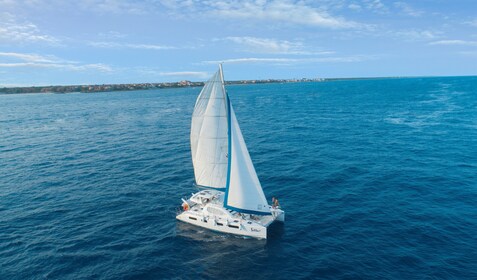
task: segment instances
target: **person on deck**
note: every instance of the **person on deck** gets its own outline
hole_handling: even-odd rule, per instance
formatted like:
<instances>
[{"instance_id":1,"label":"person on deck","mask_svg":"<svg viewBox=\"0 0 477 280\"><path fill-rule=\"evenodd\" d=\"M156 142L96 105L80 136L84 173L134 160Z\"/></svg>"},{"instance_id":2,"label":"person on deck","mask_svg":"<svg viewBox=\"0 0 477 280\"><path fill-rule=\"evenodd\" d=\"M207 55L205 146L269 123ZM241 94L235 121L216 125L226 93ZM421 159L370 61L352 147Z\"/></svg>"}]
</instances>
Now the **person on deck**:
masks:
<instances>
[{"instance_id":1,"label":"person on deck","mask_svg":"<svg viewBox=\"0 0 477 280\"><path fill-rule=\"evenodd\" d=\"M275 208L279 208L280 206L278 199L274 197L272 197L272 207Z\"/></svg>"}]
</instances>

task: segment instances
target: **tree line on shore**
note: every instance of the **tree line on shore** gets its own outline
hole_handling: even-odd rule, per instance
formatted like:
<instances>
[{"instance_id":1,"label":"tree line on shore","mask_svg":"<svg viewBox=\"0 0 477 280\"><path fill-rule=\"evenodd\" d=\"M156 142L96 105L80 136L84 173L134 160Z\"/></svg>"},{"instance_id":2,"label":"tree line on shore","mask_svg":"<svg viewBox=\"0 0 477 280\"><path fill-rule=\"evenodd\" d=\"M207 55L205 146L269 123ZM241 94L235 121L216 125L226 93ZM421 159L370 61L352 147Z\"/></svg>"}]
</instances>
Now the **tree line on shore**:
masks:
<instances>
[{"instance_id":1,"label":"tree line on shore","mask_svg":"<svg viewBox=\"0 0 477 280\"><path fill-rule=\"evenodd\" d=\"M0 93L7 94L38 93L72 93L76 92L81 93L106 92L113 91L125 91L142 90L166 88L191 87L200 87L204 85L204 82L179 81L181 82L153 83L142 83L120 84L83 85L34 86L26 87L0 87ZM249 84L272 83L306 82L315 81L323 81L323 79L269 79L265 80L251 80L229 81L225 84Z\"/></svg>"}]
</instances>

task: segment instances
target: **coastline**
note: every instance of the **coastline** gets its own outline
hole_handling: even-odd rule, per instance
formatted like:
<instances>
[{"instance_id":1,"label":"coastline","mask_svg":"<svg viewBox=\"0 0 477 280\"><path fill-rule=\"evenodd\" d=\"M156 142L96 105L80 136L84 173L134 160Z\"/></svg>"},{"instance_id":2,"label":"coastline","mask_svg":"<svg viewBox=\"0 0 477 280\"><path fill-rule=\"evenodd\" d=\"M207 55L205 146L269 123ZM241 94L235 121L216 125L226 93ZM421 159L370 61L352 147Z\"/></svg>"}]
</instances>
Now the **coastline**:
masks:
<instances>
[{"instance_id":1,"label":"coastline","mask_svg":"<svg viewBox=\"0 0 477 280\"><path fill-rule=\"evenodd\" d=\"M113 92L118 91L128 91L171 88L192 87L201 87L205 84L203 82L180 81L180 82L147 83L114 84L78 85L67 85L45 86L15 87L0 87L0 94L16 94L39 93L52 93L56 94L75 93ZM253 84L276 83L305 82L311 82L322 81L325 79L269 79L265 80L250 80L228 81L225 84Z\"/></svg>"},{"instance_id":2,"label":"coastline","mask_svg":"<svg viewBox=\"0 0 477 280\"><path fill-rule=\"evenodd\" d=\"M113 84L74 85L56 85L44 86L10 87L0 87L0 95L5 94L17 94L40 93L65 94L68 93L87 93L104 92L127 91L157 89L170 88L193 87L202 87L205 82L193 82L184 80L179 82L147 83ZM244 80L230 81L224 82L228 85L253 84L291 83L304 82L330 82L341 81L364 80L392 79L413 78L434 78L439 76L391 76L389 77L362 77L340 78L317 78L311 79L307 78L295 79L276 79L254 80Z\"/></svg>"}]
</instances>

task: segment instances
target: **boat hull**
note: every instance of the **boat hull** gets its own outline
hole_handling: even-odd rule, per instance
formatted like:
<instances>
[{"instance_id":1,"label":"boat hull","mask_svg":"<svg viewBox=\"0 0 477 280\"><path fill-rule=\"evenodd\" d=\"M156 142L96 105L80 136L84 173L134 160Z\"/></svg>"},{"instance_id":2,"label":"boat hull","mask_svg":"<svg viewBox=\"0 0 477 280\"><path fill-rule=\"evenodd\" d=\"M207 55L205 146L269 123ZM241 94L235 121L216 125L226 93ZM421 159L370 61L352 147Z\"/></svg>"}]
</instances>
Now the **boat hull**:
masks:
<instances>
[{"instance_id":1,"label":"boat hull","mask_svg":"<svg viewBox=\"0 0 477 280\"><path fill-rule=\"evenodd\" d=\"M260 225L248 226L248 227L240 223L238 225L223 223L214 219L205 219L204 217L200 217L196 215L192 215L189 211L185 211L175 217L180 221L198 226L214 231L237 235L251 237L259 239L267 239L267 227L261 226Z\"/></svg>"},{"instance_id":2,"label":"boat hull","mask_svg":"<svg viewBox=\"0 0 477 280\"><path fill-rule=\"evenodd\" d=\"M183 199L183 211L176 216L177 219L183 222L198 226L215 231L226 233L263 239L267 239L267 227L275 221L284 222L285 215L284 211L278 208L273 208L269 206L271 215L253 215L240 213L223 207L224 192L215 190L203 190L194 194L187 200Z\"/></svg>"}]
</instances>

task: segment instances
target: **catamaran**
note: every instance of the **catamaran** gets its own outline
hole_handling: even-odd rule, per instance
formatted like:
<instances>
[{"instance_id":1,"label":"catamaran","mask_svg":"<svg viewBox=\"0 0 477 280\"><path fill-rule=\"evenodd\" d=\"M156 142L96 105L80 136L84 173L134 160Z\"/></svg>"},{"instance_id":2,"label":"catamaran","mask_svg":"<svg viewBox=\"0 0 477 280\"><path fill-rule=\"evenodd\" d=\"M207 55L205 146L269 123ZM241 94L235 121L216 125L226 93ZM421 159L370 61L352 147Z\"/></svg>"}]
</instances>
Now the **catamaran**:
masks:
<instances>
[{"instance_id":1,"label":"catamaran","mask_svg":"<svg viewBox=\"0 0 477 280\"><path fill-rule=\"evenodd\" d=\"M202 189L187 199L182 198L182 211L176 216L178 220L212 230L226 233L263 239L267 239L267 227L275 221L284 222L286 213L277 205L269 206L251 159L225 87L221 63L219 69L205 84L196 101L192 117L191 131L190 135L192 158L196 185Z\"/></svg>"}]
</instances>

